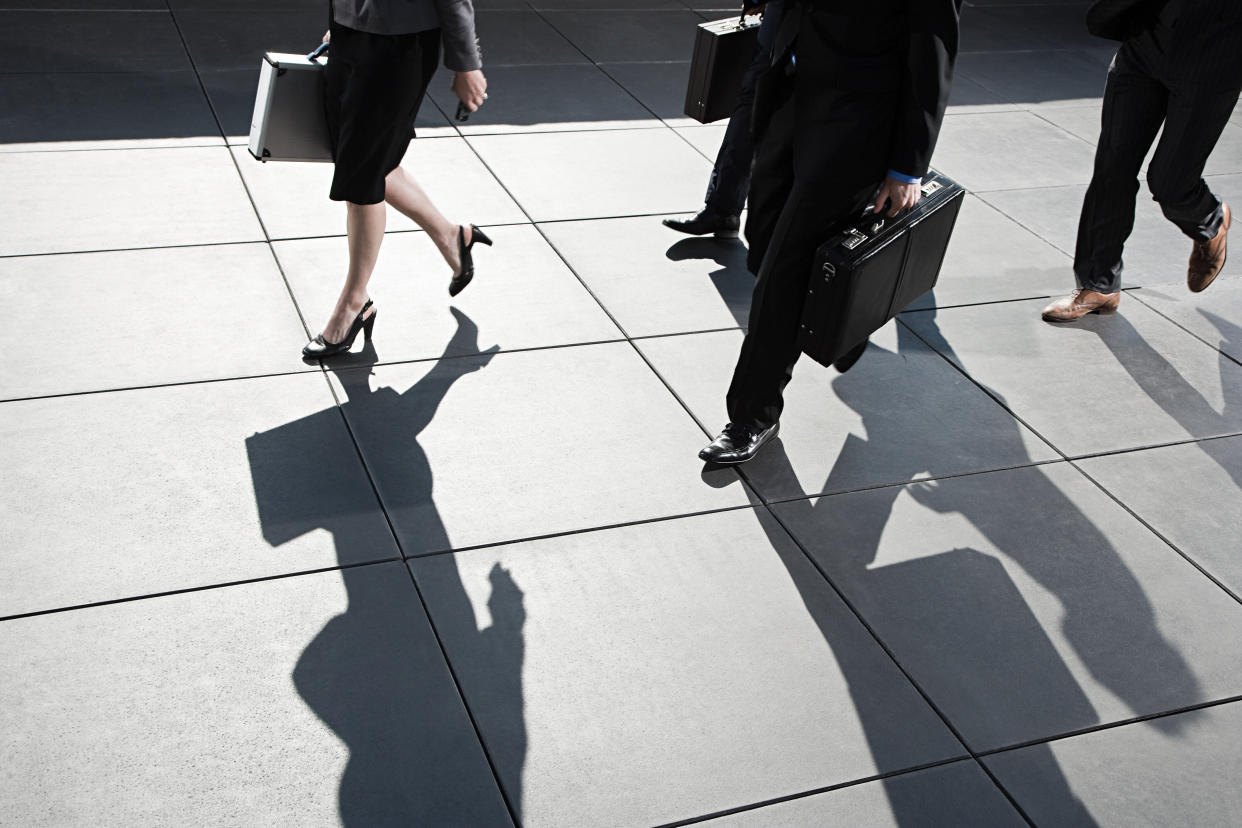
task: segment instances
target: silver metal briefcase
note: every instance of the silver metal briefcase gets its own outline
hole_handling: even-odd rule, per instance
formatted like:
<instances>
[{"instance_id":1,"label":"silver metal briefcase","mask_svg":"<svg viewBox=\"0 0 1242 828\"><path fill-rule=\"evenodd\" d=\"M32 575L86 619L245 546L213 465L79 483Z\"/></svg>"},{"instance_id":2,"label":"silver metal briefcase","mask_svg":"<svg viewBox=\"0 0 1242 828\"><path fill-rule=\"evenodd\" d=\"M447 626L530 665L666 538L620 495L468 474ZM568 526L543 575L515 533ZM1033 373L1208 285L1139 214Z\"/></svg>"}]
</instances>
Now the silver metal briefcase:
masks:
<instances>
[{"instance_id":1,"label":"silver metal briefcase","mask_svg":"<svg viewBox=\"0 0 1242 828\"><path fill-rule=\"evenodd\" d=\"M309 55L267 53L261 62L260 75L248 146L250 153L260 161L304 161L331 162L332 156L324 106L324 63L319 56L323 51L322 47Z\"/></svg>"}]
</instances>

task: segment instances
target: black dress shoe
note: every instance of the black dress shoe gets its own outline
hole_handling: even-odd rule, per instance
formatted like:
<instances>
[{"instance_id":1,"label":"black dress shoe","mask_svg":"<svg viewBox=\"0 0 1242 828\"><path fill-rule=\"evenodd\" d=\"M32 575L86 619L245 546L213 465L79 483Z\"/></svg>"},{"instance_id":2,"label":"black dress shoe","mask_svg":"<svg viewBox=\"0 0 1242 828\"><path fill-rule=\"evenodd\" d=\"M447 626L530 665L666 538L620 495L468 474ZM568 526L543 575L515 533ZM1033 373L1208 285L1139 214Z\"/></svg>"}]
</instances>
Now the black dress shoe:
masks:
<instances>
[{"instance_id":1,"label":"black dress shoe","mask_svg":"<svg viewBox=\"0 0 1242 828\"><path fill-rule=\"evenodd\" d=\"M366 342L371 341L377 310L366 316L367 311L372 308L373 302L368 300L356 317L345 337L342 341L335 343L330 342L320 333L303 348L303 357L312 359L328 357L348 352L351 348L359 332L363 332Z\"/></svg>"},{"instance_id":2,"label":"black dress shoe","mask_svg":"<svg viewBox=\"0 0 1242 828\"><path fill-rule=\"evenodd\" d=\"M834 369L842 374L850 370L863 354L868 346L869 339L864 339L861 343L844 354L832 363Z\"/></svg>"},{"instance_id":3,"label":"black dress shoe","mask_svg":"<svg viewBox=\"0 0 1242 828\"><path fill-rule=\"evenodd\" d=\"M717 464L736 464L745 462L752 458L764 444L776 435L779 429L779 423L775 423L765 429L729 423L721 434L709 445L699 452L700 459Z\"/></svg>"},{"instance_id":4,"label":"black dress shoe","mask_svg":"<svg viewBox=\"0 0 1242 828\"><path fill-rule=\"evenodd\" d=\"M696 236L712 233L719 238L738 238L740 223L739 215L728 215L714 212L705 208L689 219L664 219L662 223L666 226L677 231Z\"/></svg>"},{"instance_id":5,"label":"black dress shoe","mask_svg":"<svg viewBox=\"0 0 1242 828\"><path fill-rule=\"evenodd\" d=\"M470 244L465 244L464 227L459 226L458 243L461 269L459 273L451 279L449 290L450 296L456 296L470 283L474 276L474 267L471 250L475 243L480 243L492 247L493 241L476 226L471 223L472 237Z\"/></svg>"}]
</instances>

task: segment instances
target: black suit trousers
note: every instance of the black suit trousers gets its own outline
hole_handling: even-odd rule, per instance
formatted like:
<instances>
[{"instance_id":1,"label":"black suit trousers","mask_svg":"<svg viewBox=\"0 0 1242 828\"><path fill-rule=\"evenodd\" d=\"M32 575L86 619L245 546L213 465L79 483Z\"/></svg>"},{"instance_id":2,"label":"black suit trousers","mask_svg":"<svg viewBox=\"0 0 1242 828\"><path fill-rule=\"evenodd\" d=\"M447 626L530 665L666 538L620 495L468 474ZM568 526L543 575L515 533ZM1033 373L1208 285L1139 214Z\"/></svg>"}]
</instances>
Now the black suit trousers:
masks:
<instances>
[{"instance_id":1,"label":"black suit trousers","mask_svg":"<svg viewBox=\"0 0 1242 828\"><path fill-rule=\"evenodd\" d=\"M896 109L894 99L886 95L825 89L817 94L834 96L828 105L815 108L825 114L812 121L798 118L799 103L793 77L784 75L783 65L768 71L780 74L775 85L771 76L760 82L761 93L772 97L764 103L764 122L758 123L756 151L752 172L746 235L750 247L747 265L758 277L752 298L747 331L726 399L730 422L764 428L779 420L783 407L783 391L801 354L797 338L808 280L813 267L815 252L841 221L862 209L884 176Z\"/></svg>"},{"instance_id":2,"label":"black suit trousers","mask_svg":"<svg viewBox=\"0 0 1242 828\"><path fill-rule=\"evenodd\" d=\"M1239 95L1239 79L1226 78L1219 84L1181 81L1170 68L1169 51L1170 29L1155 27L1123 43L1109 69L1102 110L1102 122L1093 175L1082 207L1073 268L1079 287L1109 293L1121 289L1123 247L1133 229L1139 173L1145 157L1163 124L1163 132L1148 169L1148 187L1166 217L1193 240L1204 241L1215 237L1224 216L1221 204L1201 177L1207 161L1233 111Z\"/></svg>"}]
</instances>

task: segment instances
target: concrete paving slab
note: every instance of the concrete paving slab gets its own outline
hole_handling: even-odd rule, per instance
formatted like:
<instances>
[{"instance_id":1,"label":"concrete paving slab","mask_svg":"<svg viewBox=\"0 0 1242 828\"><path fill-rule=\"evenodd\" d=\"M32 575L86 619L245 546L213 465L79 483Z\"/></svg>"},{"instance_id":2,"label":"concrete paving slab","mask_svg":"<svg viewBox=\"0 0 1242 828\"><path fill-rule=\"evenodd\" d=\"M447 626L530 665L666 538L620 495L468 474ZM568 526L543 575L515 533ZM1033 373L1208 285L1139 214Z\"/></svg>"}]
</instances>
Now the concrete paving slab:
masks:
<instances>
[{"instance_id":1,"label":"concrete paving slab","mask_svg":"<svg viewBox=\"0 0 1242 828\"><path fill-rule=\"evenodd\" d=\"M535 221L618 217L630 215L691 211L701 209L704 185L712 165L670 130L637 129L610 131L530 135L470 136L469 143Z\"/></svg>"},{"instance_id":2,"label":"concrete paving slab","mask_svg":"<svg viewBox=\"0 0 1242 828\"><path fill-rule=\"evenodd\" d=\"M1085 140L1097 146L1101 125L1101 115L1099 106L1087 107L1072 107L1046 106L1039 109L1040 116ZM1242 128L1232 124L1227 124L1205 168L1205 174L1209 176L1235 174L1242 172ZM1159 140L1158 135L1143 165L1142 176L1146 176L1147 168ZM1138 193L1141 199L1150 197L1145 188Z\"/></svg>"},{"instance_id":3,"label":"concrete paving slab","mask_svg":"<svg viewBox=\"0 0 1242 828\"><path fill-rule=\"evenodd\" d=\"M31 257L0 258L0 305L20 310L0 331L0 346L8 357L0 385L0 400L306 370L298 351L305 333L269 248L261 245L223 245L215 246Z\"/></svg>"},{"instance_id":4,"label":"concrete paving slab","mask_svg":"<svg viewBox=\"0 0 1242 828\"><path fill-rule=\"evenodd\" d=\"M1005 52L1010 53L1027 50L1049 50L1057 47L1057 43L1049 39L1046 32L1041 36L1031 31L1029 26L1013 26L1012 15L1003 14L1006 10L1002 7L977 6L973 3L962 9L960 21L960 53L989 52ZM1041 11L1045 5L1040 4Z\"/></svg>"},{"instance_id":5,"label":"concrete paving slab","mask_svg":"<svg viewBox=\"0 0 1242 828\"><path fill-rule=\"evenodd\" d=\"M684 106L690 65L688 61L679 61L644 63L608 63L600 67L626 89L648 109L670 126L679 127L700 126L698 122L684 115Z\"/></svg>"},{"instance_id":6,"label":"concrete paving slab","mask_svg":"<svg viewBox=\"0 0 1242 828\"><path fill-rule=\"evenodd\" d=\"M173 11L190 10L221 10L254 11L255 7L253 0L167 0L169 6ZM262 8L270 10L288 9L307 10L322 12L322 3L317 0L265 0Z\"/></svg>"},{"instance_id":7,"label":"concrete paving slab","mask_svg":"<svg viewBox=\"0 0 1242 828\"><path fill-rule=\"evenodd\" d=\"M679 128L675 131L694 146L704 157L714 164L725 134L729 120L725 120L708 125ZM705 192L707 182L704 182Z\"/></svg>"},{"instance_id":8,"label":"concrete paving slab","mask_svg":"<svg viewBox=\"0 0 1242 828\"><path fill-rule=\"evenodd\" d=\"M259 9L252 4L247 8L220 6L177 10L177 25L183 36L196 70L201 73L248 69L253 71L257 83L259 64L266 52L308 53L319 45L327 28L328 18L324 7L281 7L265 4Z\"/></svg>"},{"instance_id":9,"label":"concrete paving slab","mask_svg":"<svg viewBox=\"0 0 1242 828\"><path fill-rule=\"evenodd\" d=\"M256 241L263 240L262 230L227 149L220 147L57 152L0 153L0 179L6 182L6 198L0 201L0 225L10 229L0 238L0 256Z\"/></svg>"},{"instance_id":10,"label":"concrete paving slab","mask_svg":"<svg viewBox=\"0 0 1242 828\"><path fill-rule=\"evenodd\" d=\"M648 825L665 823L963 754L961 747L770 516L743 510L419 559L410 562L487 747L523 825Z\"/></svg>"},{"instance_id":11,"label":"concrete paving slab","mask_svg":"<svg viewBox=\"0 0 1242 828\"><path fill-rule=\"evenodd\" d=\"M525 65L584 64L591 62L578 48L551 25L541 13L537 13L525 4L521 10L484 10L476 14L476 29L480 43L484 50L485 69L504 66Z\"/></svg>"},{"instance_id":12,"label":"concrete paving slab","mask_svg":"<svg viewBox=\"0 0 1242 828\"><path fill-rule=\"evenodd\" d=\"M489 100L459 128L466 135L624 128L639 126L664 126L659 120L596 66L584 64L544 66L515 66L486 69ZM429 91L442 109L455 110L457 99L449 89L438 86Z\"/></svg>"},{"instance_id":13,"label":"concrete paving slab","mask_svg":"<svg viewBox=\"0 0 1242 828\"><path fill-rule=\"evenodd\" d=\"M1238 362L1242 362L1242 283L1242 268L1228 265L1206 293L1194 294L1181 287L1151 288L1131 291L1129 295L1179 325Z\"/></svg>"},{"instance_id":14,"label":"concrete paving slab","mask_svg":"<svg viewBox=\"0 0 1242 828\"><path fill-rule=\"evenodd\" d=\"M1135 229L1127 243L1124 255L1123 287L1166 282L1180 272L1183 282L1189 250L1177 228L1164 219L1155 203L1140 190L1136 203ZM1075 247L1079 217L1086 190L1084 186L1042 188L983 193L981 198L1072 258ZM1074 286L1073 272L1067 272L1061 286L1067 294Z\"/></svg>"},{"instance_id":15,"label":"concrete paving slab","mask_svg":"<svg viewBox=\"0 0 1242 828\"><path fill-rule=\"evenodd\" d=\"M992 52L965 55L955 74L977 83L1005 100L1038 110L1049 106L1084 105L1098 108L1102 98L1110 59L1091 51L1075 50L1036 50L1032 51ZM1039 5L1033 14L1047 14L1052 7Z\"/></svg>"},{"instance_id":16,"label":"concrete paving slab","mask_svg":"<svg viewBox=\"0 0 1242 828\"><path fill-rule=\"evenodd\" d=\"M1164 217L1144 186L1137 193L1135 228L1125 246L1123 287L1150 285L1184 285L1186 269L1191 243L1179 230ZM1086 186L1075 186L982 193L981 198L1072 257L1076 241L1077 227ZM1242 203L1242 176L1210 176L1205 181L1225 203ZM1065 284L1066 293L1074 286L1070 277Z\"/></svg>"},{"instance_id":17,"label":"concrete paving slab","mask_svg":"<svg viewBox=\"0 0 1242 828\"><path fill-rule=\"evenodd\" d=\"M989 52L1006 51L1091 49L1116 51L1116 44L1091 36L1085 27L1085 6L1043 2L986 5L972 3L970 8L964 9L961 18L961 48L963 52L985 51Z\"/></svg>"},{"instance_id":18,"label":"concrete paving slab","mask_svg":"<svg viewBox=\"0 0 1242 828\"><path fill-rule=\"evenodd\" d=\"M1138 723L1054 742L1050 745L1003 753L984 760L1037 825L1097 824L1102 825L1155 826L1183 824L1227 826L1236 823L1242 811L1242 793L1236 783L1242 772L1242 759L1236 747L1242 735L1242 704L1232 703L1153 722ZM1048 778L1048 753L1070 782L1068 788Z\"/></svg>"},{"instance_id":19,"label":"concrete paving slab","mask_svg":"<svg viewBox=\"0 0 1242 828\"><path fill-rule=\"evenodd\" d=\"M370 289L380 313L375 326L375 359L386 362L477 354L496 345L505 351L620 339L622 334L533 226L487 228L495 248L474 247L476 277L457 298L448 297L449 269L425 233L391 234L386 238ZM346 244L343 238L277 243L277 254L309 323L317 333L334 305L345 275ZM469 341L453 337L459 326L453 310L460 308L478 331Z\"/></svg>"},{"instance_id":20,"label":"concrete paving slab","mask_svg":"<svg viewBox=\"0 0 1242 828\"><path fill-rule=\"evenodd\" d=\"M1067 291L1073 279L1070 260L1063 252L1048 244L996 209L969 193L963 204L935 289L923 295L910 306L914 309L1002 301L1060 294Z\"/></svg>"},{"instance_id":21,"label":"concrete paving slab","mask_svg":"<svg viewBox=\"0 0 1242 828\"><path fill-rule=\"evenodd\" d=\"M330 163L258 162L245 147L233 147L232 151L269 236L273 239L287 239L345 235L345 209L344 203L329 200L333 169ZM462 138L426 138L412 141L402 163L444 215L458 222L485 225L525 222L525 214ZM417 225L391 207L387 208L387 231L417 230Z\"/></svg>"},{"instance_id":22,"label":"concrete paving slab","mask_svg":"<svg viewBox=\"0 0 1242 828\"><path fill-rule=\"evenodd\" d=\"M285 824L510 824L505 808L406 571L391 564L192 593L5 622L0 628L0 656L11 668L0 691L0 721L8 771L0 783L0 820L29 826L178 823L193 812L194 820L222 825Z\"/></svg>"},{"instance_id":23,"label":"concrete paving slab","mask_svg":"<svg viewBox=\"0 0 1242 828\"><path fill-rule=\"evenodd\" d=\"M1242 438L1225 438L1137 452L1129 452L1081 461L1081 466L1091 477L1165 537L1171 543L1238 595L1242 595L1242 561L1238 555L1238 540L1242 535ZM1193 497L1194 508L1187 508L1184 497Z\"/></svg>"},{"instance_id":24,"label":"concrete paving slab","mask_svg":"<svg viewBox=\"0 0 1242 828\"><path fill-rule=\"evenodd\" d=\"M974 192L1045 187L1088 183L1091 176L1094 151L1090 145L1041 119L1032 112L992 112L946 115L933 160L934 166ZM1038 163L1013 164L1015 158L1039 159Z\"/></svg>"},{"instance_id":25,"label":"concrete paving slab","mask_svg":"<svg viewBox=\"0 0 1242 828\"><path fill-rule=\"evenodd\" d=\"M1027 824L974 761L961 761L789 801L704 822L710 828L801 828L808 825L848 825L860 828L894 828L914 824L939 825L1022 826Z\"/></svg>"},{"instance_id":26,"label":"concrete paving slab","mask_svg":"<svg viewBox=\"0 0 1242 828\"><path fill-rule=\"evenodd\" d=\"M975 113L993 111L1014 111L1020 109L1018 105L1010 102L999 95L976 82L967 76L966 69L971 59L979 55L973 54L960 54L956 66L947 112L953 114Z\"/></svg>"},{"instance_id":27,"label":"concrete paving slab","mask_svg":"<svg viewBox=\"0 0 1242 828\"><path fill-rule=\"evenodd\" d=\"M682 61L691 59L698 25L702 22L701 18L688 9L667 11L643 10L548 10L541 13L543 17L595 63Z\"/></svg>"},{"instance_id":28,"label":"concrete paving slab","mask_svg":"<svg viewBox=\"0 0 1242 828\"><path fill-rule=\"evenodd\" d=\"M780 504L774 510L972 749L984 751L1236 695L1242 685L1242 607L1070 466L1062 463Z\"/></svg>"},{"instance_id":29,"label":"concrete paving slab","mask_svg":"<svg viewBox=\"0 0 1242 828\"><path fill-rule=\"evenodd\" d=\"M4 548L0 617L395 557L398 553L338 411L321 375L295 376L57 398L0 404L3 463L13 485L2 506Z\"/></svg>"},{"instance_id":30,"label":"concrete paving slab","mask_svg":"<svg viewBox=\"0 0 1242 828\"><path fill-rule=\"evenodd\" d=\"M765 498L778 499L904 482L918 477L937 476L1023 465L1052 459L1057 455L958 372L895 322L872 337L872 346L851 371L843 376L803 358L786 393L786 408L782 417L779 448L766 449L743 467L746 476ZM725 397L742 339L740 331L644 340L636 344L713 437L726 423ZM708 441L701 436L699 444L679 449L696 451Z\"/></svg>"},{"instance_id":31,"label":"concrete paving slab","mask_svg":"<svg viewBox=\"0 0 1242 828\"><path fill-rule=\"evenodd\" d=\"M206 146L222 144L220 131L193 71L175 72L16 74L0 75L0 106L7 115L0 123L0 151L139 148L163 146Z\"/></svg>"},{"instance_id":32,"label":"concrete paving slab","mask_svg":"<svg viewBox=\"0 0 1242 828\"><path fill-rule=\"evenodd\" d=\"M738 327L745 324L755 278L746 270L746 248L737 240L687 237L662 226L657 216L584 222L560 222L542 225L543 230L579 276L630 336L647 336Z\"/></svg>"},{"instance_id":33,"label":"concrete paving slab","mask_svg":"<svg viewBox=\"0 0 1242 828\"><path fill-rule=\"evenodd\" d=\"M629 344L617 343L378 367L372 373L342 370L334 375L344 410L407 556L742 505L748 502L736 475L727 469L706 473L695 454L701 433ZM461 337L473 336L469 319L462 318Z\"/></svg>"},{"instance_id":34,"label":"concrete paving slab","mask_svg":"<svg viewBox=\"0 0 1242 828\"><path fill-rule=\"evenodd\" d=\"M105 10L128 11L136 11L141 10L165 12L168 7L164 0L56 0L56 10L66 11L75 10L88 10L101 11ZM20 10L33 11L31 0L0 0L0 9L9 10Z\"/></svg>"},{"instance_id":35,"label":"concrete paving slab","mask_svg":"<svg viewBox=\"0 0 1242 828\"><path fill-rule=\"evenodd\" d=\"M678 0L531 0L530 5L537 10L588 10L611 11L666 11L670 10L685 11L687 6Z\"/></svg>"},{"instance_id":36,"label":"concrete paving slab","mask_svg":"<svg viewBox=\"0 0 1242 828\"><path fill-rule=\"evenodd\" d=\"M103 9L97 8L69 10L57 4L55 9L33 10L27 1L22 9L0 11L0 73L107 72L176 72L191 69L190 63L171 16L167 11ZM130 44L130 48L117 48L117 43ZM134 43L141 43L143 48L131 48Z\"/></svg>"},{"instance_id":37,"label":"concrete paving slab","mask_svg":"<svg viewBox=\"0 0 1242 828\"><path fill-rule=\"evenodd\" d=\"M1119 313L1105 317L1091 315L1072 325L1054 325L1040 320L1041 300L975 308L953 308L941 312L935 322L943 339L936 345L979 382L1004 399L1017 415L1067 455L1074 456L1242 433L1242 407L1233 404L1242 392L1242 366L1221 363L1220 354L1138 302L1123 301ZM902 317L918 332L929 332L934 321L912 312Z\"/></svg>"}]
</instances>

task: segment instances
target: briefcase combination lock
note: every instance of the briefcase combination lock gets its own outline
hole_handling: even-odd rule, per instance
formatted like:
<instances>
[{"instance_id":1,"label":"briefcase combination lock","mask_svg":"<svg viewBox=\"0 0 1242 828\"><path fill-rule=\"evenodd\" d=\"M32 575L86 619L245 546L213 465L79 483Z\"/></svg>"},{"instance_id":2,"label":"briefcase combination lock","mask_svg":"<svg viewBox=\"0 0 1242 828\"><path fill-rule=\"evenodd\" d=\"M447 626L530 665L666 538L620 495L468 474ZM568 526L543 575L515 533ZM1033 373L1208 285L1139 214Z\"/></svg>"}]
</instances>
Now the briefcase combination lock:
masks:
<instances>
[{"instance_id":1,"label":"briefcase combination lock","mask_svg":"<svg viewBox=\"0 0 1242 828\"><path fill-rule=\"evenodd\" d=\"M851 228L845 239L841 242L841 246L848 250L853 250L867 240L868 236L856 228Z\"/></svg>"}]
</instances>

